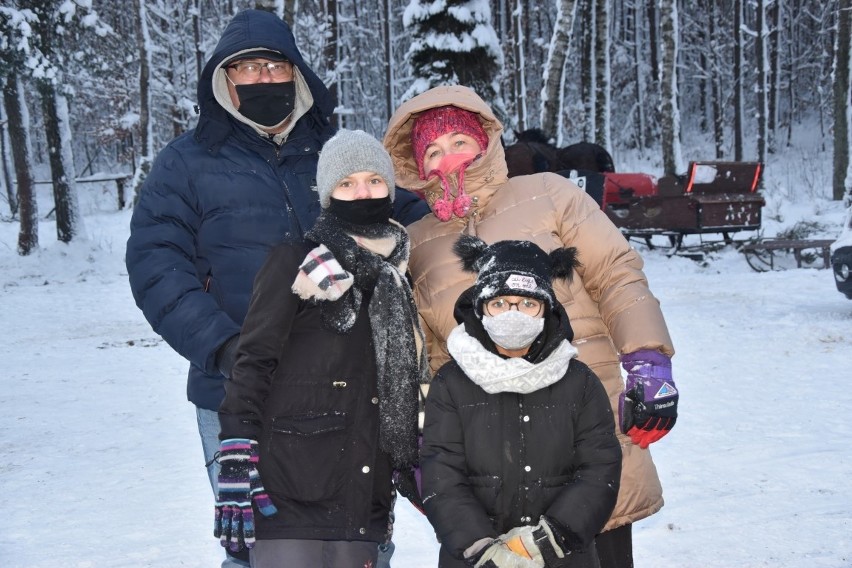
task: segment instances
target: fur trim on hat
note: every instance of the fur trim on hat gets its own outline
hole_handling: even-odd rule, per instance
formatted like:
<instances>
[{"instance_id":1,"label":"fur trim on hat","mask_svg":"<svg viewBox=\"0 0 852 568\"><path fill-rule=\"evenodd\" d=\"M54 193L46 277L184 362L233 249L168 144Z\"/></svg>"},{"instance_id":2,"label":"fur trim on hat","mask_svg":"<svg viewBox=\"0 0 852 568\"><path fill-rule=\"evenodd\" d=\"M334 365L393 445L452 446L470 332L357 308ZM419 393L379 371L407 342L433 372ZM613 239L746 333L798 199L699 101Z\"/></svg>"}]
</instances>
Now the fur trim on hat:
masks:
<instances>
[{"instance_id":1,"label":"fur trim on hat","mask_svg":"<svg viewBox=\"0 0 852 568\"><path fill-rule=\"evenodd\" d=\"M580 265L577 256L577 250L573 247L556 249L548 254L531 241L509 240L499 241L489 245L477 237L462 234L454 245L453 251L461 260L463 270L477 273L477 278L473 287L475 298L475 311L481 316L484 302L499 296L521 296L535 298L546 302L552 311L556 302L551 283L555 277L571 281L574 269Z\"/></svg>"}]
</instances>

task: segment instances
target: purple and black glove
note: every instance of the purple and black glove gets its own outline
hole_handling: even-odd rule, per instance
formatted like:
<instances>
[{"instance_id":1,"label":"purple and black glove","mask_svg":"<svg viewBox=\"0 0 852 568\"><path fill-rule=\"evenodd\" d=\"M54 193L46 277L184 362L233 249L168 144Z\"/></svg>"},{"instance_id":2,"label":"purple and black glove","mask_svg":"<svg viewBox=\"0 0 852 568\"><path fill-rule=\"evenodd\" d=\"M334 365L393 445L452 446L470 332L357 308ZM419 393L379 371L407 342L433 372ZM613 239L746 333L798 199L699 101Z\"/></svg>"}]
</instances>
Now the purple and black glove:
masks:
<instances>
[{"instance_id":1,"label":"purple and black glove","mask_svg":"<svg viewBox=\"0 0 852 568\"><path fill-rule=\"evenodd\" d=\"M220 449L216 458L221 467L218 479L218 492L215 508L214 536L219 537L221 545L235 551L253 547L255 542L255 528L252 501L263 515L270 516L276 513L277 509L271 501L262 484L257 468L258 459L257 442L249 439L227 439L220 442Z\"/></svg>"},{"instance_id":2,"label":"purple and black glove","mask_svg":"<svg viewBox=\"0 0 852 568\"><path fill-rule=\"evenodd\" d=\"M621 365L627 373L626 387L619 400L619 420L622 431L631 438L634 443L645 449L652 443L657 441L667 434L675 424L677 416L678 392L672 379L671 358L655 350L640 350L634 353L624 354L621 358Z\"/></svg>"}]
</instances>

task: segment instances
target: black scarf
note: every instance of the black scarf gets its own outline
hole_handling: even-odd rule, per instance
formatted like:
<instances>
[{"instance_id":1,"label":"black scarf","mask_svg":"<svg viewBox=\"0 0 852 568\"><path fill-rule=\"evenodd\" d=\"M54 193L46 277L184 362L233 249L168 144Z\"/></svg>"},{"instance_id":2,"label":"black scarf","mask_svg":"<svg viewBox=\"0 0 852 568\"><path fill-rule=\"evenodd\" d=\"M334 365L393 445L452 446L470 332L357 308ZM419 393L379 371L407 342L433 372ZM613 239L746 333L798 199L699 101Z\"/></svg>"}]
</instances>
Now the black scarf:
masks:
<instances>
[{"instance_id":1,"label":"black scarf","mask_svg":"<svg viewBox=\"0 0 852 568\"><path fill-rule=\"evenodd\" d=\"M418 463L417 427L419 383L428 382L428 371L423 334L420 328L411 289L404 275L409 255L409 240L404 228L395 222L366 225L349 224L325 210L306 237L327 247L345 270L353 275L354 284L339 300L322 302L323 324L337 333L348 333L352 328L366 293L369 297L368 309L375 352L379 401L380 427L379 444L381 449L389 454L395 469L402 470ZM386 259L358 245L355 239L366 241L390 238L397 243Z\"/></svg>"}]
</instances>

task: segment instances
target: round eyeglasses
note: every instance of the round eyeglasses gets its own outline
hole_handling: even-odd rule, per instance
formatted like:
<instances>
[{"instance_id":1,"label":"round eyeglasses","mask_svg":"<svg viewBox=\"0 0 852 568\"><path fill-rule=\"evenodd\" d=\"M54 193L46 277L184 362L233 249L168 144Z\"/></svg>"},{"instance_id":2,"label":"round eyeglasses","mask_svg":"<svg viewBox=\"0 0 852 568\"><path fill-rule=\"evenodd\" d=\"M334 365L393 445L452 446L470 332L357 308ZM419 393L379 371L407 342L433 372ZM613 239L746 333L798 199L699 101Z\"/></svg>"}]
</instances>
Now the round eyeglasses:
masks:
<instances>
[{"instance_id":1,"label":"round eyeglasses","mask_svg":"<svg viewBox=\"0 0 852 568\"><path fill-rule=\"evenodd\" d=\"M509 311L513 307L520 312L533 317L537 317L542 312L543 302L532 298L524 297L515 302L511 302L505 297L497 297L490 300L485 303L485 311L491 316L495 316Z\"/></svg>"},{"instance_id":2,"label":"round eyeglasses","mask_svg":"<svg viewBox=\"0 0 852 568\"><path fill-rule=\"evenodd\" d=\"M260 77L263 68L266 68L272 78L275 79L290 78L292 71L292 66L290 62L285 61L261 63L257 61L245 60L226 66L230 69L234 70L238 78L246 80L256 79Z\"/></svg>"}]
</instances>

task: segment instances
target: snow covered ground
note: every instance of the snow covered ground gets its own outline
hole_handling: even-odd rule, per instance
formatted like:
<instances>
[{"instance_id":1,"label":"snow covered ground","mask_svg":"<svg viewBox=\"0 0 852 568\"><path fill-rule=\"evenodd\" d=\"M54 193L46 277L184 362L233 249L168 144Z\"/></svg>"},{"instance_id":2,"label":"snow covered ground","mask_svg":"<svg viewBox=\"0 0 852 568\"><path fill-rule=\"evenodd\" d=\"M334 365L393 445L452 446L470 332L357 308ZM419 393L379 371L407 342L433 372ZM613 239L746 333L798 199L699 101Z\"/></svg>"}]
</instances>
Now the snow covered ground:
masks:
<instances>
[{"instance_id":1,"label":"snow covered ground","mask_svg":"<svg viewBox=\"0 0 852 568\"><path fill-rule=\"evenodd\" d=\"M28 258L16 255L17 223L0 222L0 358L5 375L0 392L0 439L5 440L0 465L0 491L8 510L0 532L0 564L7 568L216 567L222 554L212 534L212 502L195 425L194 407L185 400L185 362L153 333L130 297L123 257L130 211L110 212L110 197L84 189L87 239L69 246L56 242L54 224L43 220L40 229L41 250ZM681 392L678 427L651 448L664 486L666 505L657 515L634 525L636 567L719 568L742 567L803 568L852 566L852 423L851 419L852 303L836 291L830 271L806 269L756 274L737 251L723 250L703 265L654 251L645 253L652 289L661 300L677 350L673 373ZM404 501L397 510L395 568L436 567L437 545L427 521ZM767 228L782 219L817 219L837 235L844 213L839 203L805 198L787 208L771 202L765 211ZM39 210L50 211L49 200Z\"/></svg>"}]
</instances>

